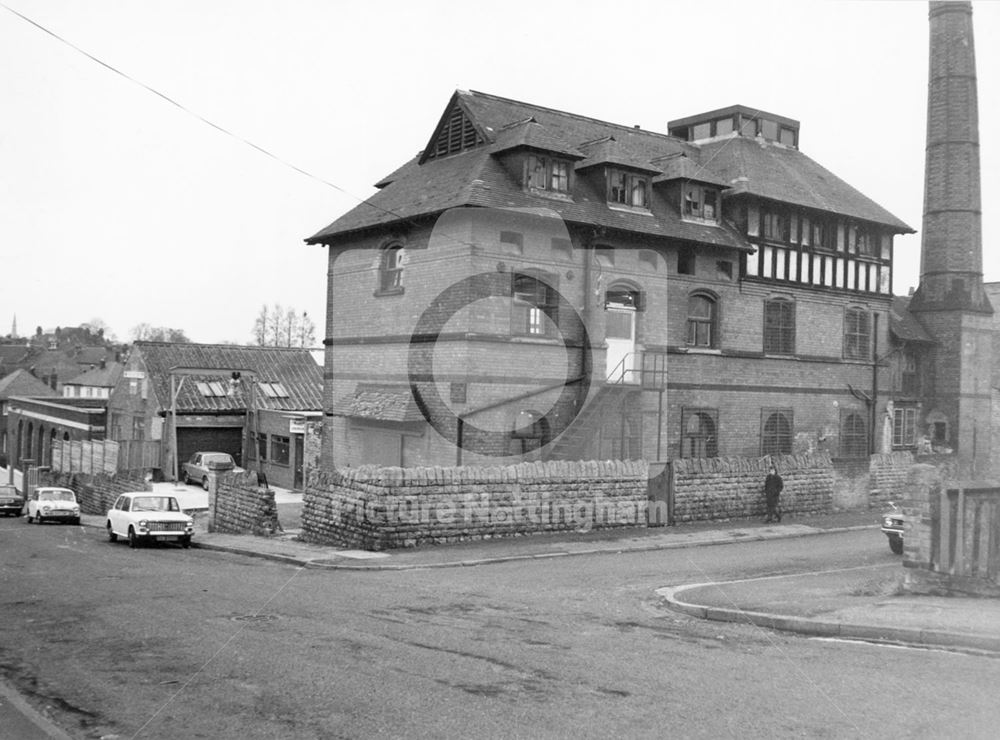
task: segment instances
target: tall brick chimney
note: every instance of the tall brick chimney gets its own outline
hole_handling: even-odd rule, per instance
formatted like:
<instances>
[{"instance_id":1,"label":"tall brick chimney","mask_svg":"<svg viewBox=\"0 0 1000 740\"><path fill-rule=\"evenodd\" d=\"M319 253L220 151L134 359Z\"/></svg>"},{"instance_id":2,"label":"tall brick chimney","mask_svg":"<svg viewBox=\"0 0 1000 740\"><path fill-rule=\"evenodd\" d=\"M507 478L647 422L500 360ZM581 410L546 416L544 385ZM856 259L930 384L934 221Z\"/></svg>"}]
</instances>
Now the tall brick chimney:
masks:
<instances>
[{"instance_id":1,"label":"tall brick chimney","mask_svg":"<svg viewBox=\"0 0 1000 740\"><path fill-rule=\"evenodd\" d=\"M955 449L965 476L984 476L988 471L990 451L990 426L992 338L992 308L983 288L979 143L977 90L971 2L934 2L929 2L930 42L924 206L922 231L920 283L910 302L910 308L937 341L932 360L931 386L924 395L924 421L932 438Z\"/></svg>"}]
</instances>

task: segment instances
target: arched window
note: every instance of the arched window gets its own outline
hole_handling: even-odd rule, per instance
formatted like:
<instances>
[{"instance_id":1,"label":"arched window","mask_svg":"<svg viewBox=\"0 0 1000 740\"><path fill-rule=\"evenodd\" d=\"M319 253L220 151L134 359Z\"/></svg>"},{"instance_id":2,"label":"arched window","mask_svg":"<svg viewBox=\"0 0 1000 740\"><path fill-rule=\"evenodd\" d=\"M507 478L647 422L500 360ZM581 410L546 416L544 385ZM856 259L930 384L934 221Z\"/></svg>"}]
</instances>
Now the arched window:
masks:
<instances>
[{"instance_id":1,"label":"arched window","mask_svg":"<svg viewBox=\"0 0 1000 740\"><path fill-rule=\"evenodd\" d=\"M34 436L34 425L30 421L27 426L26 443L24 459L32 459Z\"/></svg>"},{"instance_id":2,"label":"arched window","mask_svg":"<svg viewBox=\"0 0 1000 740\"><path fill-rule=\"evenodd\" d=\"M711 348L717 346L717 302L713 296L705 293L694 293L689 296L688 303L687 334L686 342L688 346Z\"/></svg>"},{"instance_id":3,"label":"arched window","mask_svg":"<svg viewBox=\"0 0 1000 740\"><path fill-rule=\"evenodd\" d=\"M717 411L710 409L682 409L682 424L681 457L690 458L703 458L714 457L718 456L717 433Z\"/></svg>"},{"instance_id":4,"label":"arched window","mask_svg":"<svg viewBox=\"0 0 1000 740\"><path fill-rule=\"evenodd\" d=\"M401 244L391 244L382 250L379 267L379 293L400 293L403 288L402 280L404 251Z\"/></svg>"},{"instance_id":5,"label":"arched window","mask_svg":"<svg viewBox=\"0 0 1000 740\"><path fill-rule=\"evenodd\" d=\"M795 304L788 299L778 298L779 299L767 300L764 305L763 352L770 354L795 354Z\"/></svg>"},{"instance_id":6,"label":"arched window","mask_svg":"<svg viewBox=\"0 0 1000 740\"><path fill-rule=\"evenodd\" d=\"M844 414L841 425L841 435L840 444L842 457L853 458L866 457L868 453L868 444L866 423L862 415L854 412L849 412Z\"/></svg>"},{"instance_id":7,"label":"arched window","mask_svg":"<svg viewBox=\"0 0 1000 740\"><path fill-rule=\"evenodd\" d=\"M761 455L791 454L792 448L792 410L773 411L764 409L761 436Z\"/></svg>"}]
</instances>

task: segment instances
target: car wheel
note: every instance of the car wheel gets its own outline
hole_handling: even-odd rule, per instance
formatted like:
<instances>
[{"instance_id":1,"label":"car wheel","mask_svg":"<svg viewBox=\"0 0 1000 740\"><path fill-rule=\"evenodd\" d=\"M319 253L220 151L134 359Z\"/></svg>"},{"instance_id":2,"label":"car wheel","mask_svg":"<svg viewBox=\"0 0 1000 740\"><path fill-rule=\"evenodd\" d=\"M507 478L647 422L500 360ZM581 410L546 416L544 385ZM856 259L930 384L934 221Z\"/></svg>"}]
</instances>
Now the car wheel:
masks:
<instances>
[{"instance_id":1,"label":"car wheel","mask_svg":"<svg viewBox=\"0 0 1000 740\"><path fill-rule=\"evenodd\" d=\"M904 546L902 537L897 535L889 537L889 547L893 554L900 555L903 553Z\"/></svg>"},{"instance_id":2,"label":"car wheel","mask_svg":"<svg viewBox=\"0 0 1000 740\"><path fill-rule=\"evenodd\" d=\"M209 489L209 485L207 476L203 477L201 482L202 488L206 491L210 490Z\"/></svg>"},{"instance_id":3,"label":"car wheel","mask_svg":"<svg viewBox=\"0 0 1000 740\"><path fill-rule=\"evenodd\" d=\"M128 532L128 543L130 548L136 548L138 543L136 535L134 530L130 525Z\"/></svg>"},{"instance_id":4,"label":"car wheel","mask_svg":"<svg viewBox=\"0 0 1000 740\"><path fill-rule=\"evenodd\" d=\"M191 543L191 539L188 535L187 537L183 537L181 540L181 544L182 548L187 549L190 547Z\"/></svg>"},{"instance_id":5,"label":"car wheel","mask_svg":"<svg viewBox=\"0 0 1000 740\"><path fill-rule=\"evenodd\" d=\"M183 483L186 485L190 485L191 484L191 480L187 473L188 472L184 472L182 476Z\"/></svg>"},{"instance_id":6,"label":"car wheel","mask_svg":"<svg viewBox=\"0 0 1000 740\"><path fill-rule=\"evenodd\" d=\"M109 521L106 526L108 536L108 540L113 543L117 541L118 537L116 533L113 532L112 527Z\"/></svg>"},{"instance_id":7,"label":"car wheel","mask_svg":"<svg viewBox=\"0 0 1000 740\"><path fill-rule=\"evenodd\" d=\"M25 519L26 523L30 524L32 521L32 515L29 510L27 514Z\"/></svg>"}]
</instances>

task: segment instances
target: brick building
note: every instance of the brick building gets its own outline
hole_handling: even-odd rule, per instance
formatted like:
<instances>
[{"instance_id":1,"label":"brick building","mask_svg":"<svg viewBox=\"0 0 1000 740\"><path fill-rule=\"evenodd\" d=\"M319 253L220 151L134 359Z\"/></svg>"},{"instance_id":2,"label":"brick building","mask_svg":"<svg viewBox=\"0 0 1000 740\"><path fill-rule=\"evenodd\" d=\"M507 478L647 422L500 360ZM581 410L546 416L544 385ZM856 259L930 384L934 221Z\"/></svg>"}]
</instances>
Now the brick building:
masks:
<instances>
[{"instance_id":1,"label":"brick building","mask_svg":"<svg viewBox=\"0 0 1000 740\"><path fill-rule=\"evenodd\" d=\"M882 443L883 418L903 376L881 359L899 351L891 343L893 237L913 229L800 151L801 126L793 119L738 105L672 121L663 134L476 92L455 92L423 151L377 184L378 193L306 240L329 248L324 410L324 462L332 465L496 463L520 459L641 458L649 460L822 451L837 457L865 457Z\"/></svg>"}]
</instances>

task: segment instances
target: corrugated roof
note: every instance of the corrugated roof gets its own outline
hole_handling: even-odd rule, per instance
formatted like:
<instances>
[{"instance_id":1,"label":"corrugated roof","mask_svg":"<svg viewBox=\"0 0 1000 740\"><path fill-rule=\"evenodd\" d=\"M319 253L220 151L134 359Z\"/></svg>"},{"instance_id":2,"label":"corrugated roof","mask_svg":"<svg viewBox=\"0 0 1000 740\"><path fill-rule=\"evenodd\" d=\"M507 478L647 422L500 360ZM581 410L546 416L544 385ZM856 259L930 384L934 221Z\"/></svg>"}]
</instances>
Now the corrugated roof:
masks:
<instances>
[{"instance_id":1,"label":"corrugated roof","mask_svg":"<svg viewBox=\"0 0 1000 740\"><path fill-rule=\"evenodd\" d=\"M607 204L603 188L599 191L581 174L571 199L557 199L527 192L492 156L495 142L522 123L530 131L544 132L545 140L578 149L588 142L614 139L619 150L627 154L628 161L656 169L656 161L683 152L693 161L702 181L729 185L739 192L868 220L904 233L914 230L799 151L738 136L697 145L663 134L616 124L478 92L457 91L450 105L461 105L481 132L490 138L489 144L419 163L419 155L378 183L383 189L306 240L310 243L332 243L357 231L437 214L447 209L468 206L527 208L545 206L569 221L737 248L749 248L743 237L726 228L690 224L680 219L679 204L668 203L654 187L648 215L628 214Z\"/></svg>"},{"instance_id":2,"label":"corrugated roof","mask_svg":"<svg viewBox=\"0 0 1000 740\"><path fill-rule=\"evenodd\" d=\"M148 379L163 408L170 407L170 371L174 368L219 369L223 374L190 375L181 386L177 398L177 411L185 413L231 411L244 412L250 405L250 389L247 383L236 384L230 396L204 396L197 387L198 382L219 382L229 392L228 372L246 370L256 373L258 382L280 383L289 395L285 398L270 397L258 386L254 392L254 404L261 409L294 410L316 410L322 408L322 371L307 349L138 341L133 346L133 352L138 352L143 362Z\"/></svg>"}]
</instances>

